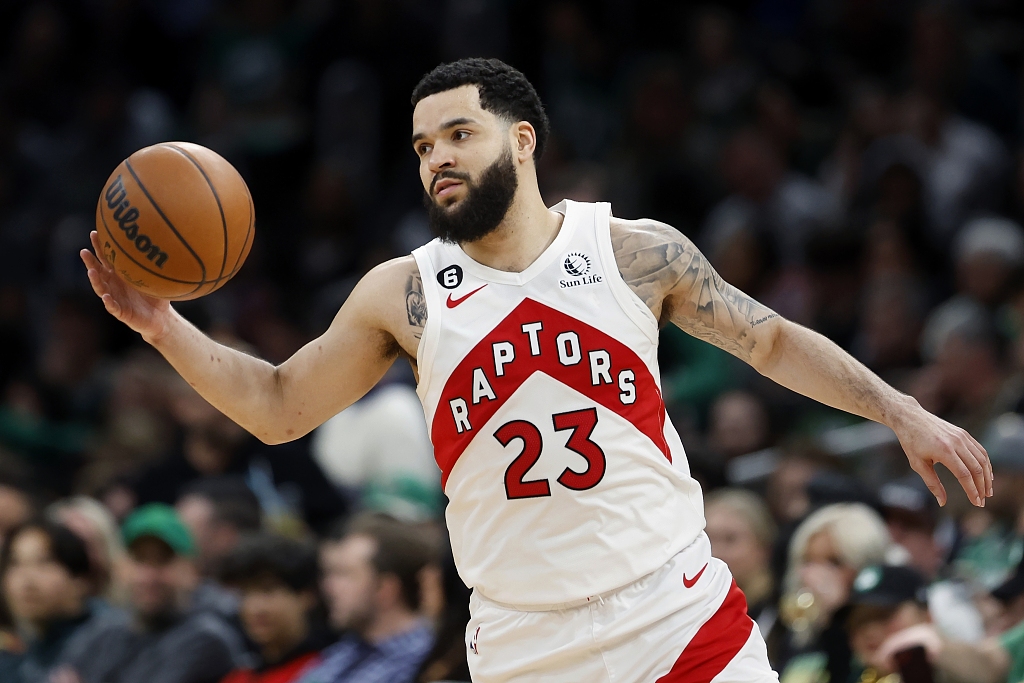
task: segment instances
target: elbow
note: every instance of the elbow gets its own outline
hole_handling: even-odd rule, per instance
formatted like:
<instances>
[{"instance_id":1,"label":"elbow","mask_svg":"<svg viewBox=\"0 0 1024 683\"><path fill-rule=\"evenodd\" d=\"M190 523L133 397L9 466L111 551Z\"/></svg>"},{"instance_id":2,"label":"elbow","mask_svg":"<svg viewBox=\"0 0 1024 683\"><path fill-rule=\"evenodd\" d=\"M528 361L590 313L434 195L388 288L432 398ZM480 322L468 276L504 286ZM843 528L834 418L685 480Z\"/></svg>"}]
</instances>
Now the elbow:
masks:
<instances>
[{"instance_id":1,"label":"elbow","mask_svg":"<svg viewBox=\"0 0 1024 683\"><path fill-rule=\"evenodd\" d=\"M293 423L287 422L283 424L268 426L265 425L258 429L252 429L248 430L265 445L273 446L293 441L302 437L309 433L311 429L307 427L301 427Z\"/></svg>"},{"instance_id":2,"label":"elbow","mask_svg":"<svg viewBox=\"0 0 1024 683\"><path fill-rule=\"evenodd\" d=\"M285 443L290 440L282 437L281 435L263 430L264 431L252 432L255 437L261 442L266 445L271 446L279 445Z\"/></svg>"},{"instance_id":3,"label":"elbow","mask_svg":"<svg viewBox=\"0 0 1024 683\"><path fill-rule=\"evenodd\" d=\"M265 445L274 446L293 441L305 435L306 431L300 431L292 427L277 427L270 429L266 428L250 432Z\"/></svg>"}]
</instances>

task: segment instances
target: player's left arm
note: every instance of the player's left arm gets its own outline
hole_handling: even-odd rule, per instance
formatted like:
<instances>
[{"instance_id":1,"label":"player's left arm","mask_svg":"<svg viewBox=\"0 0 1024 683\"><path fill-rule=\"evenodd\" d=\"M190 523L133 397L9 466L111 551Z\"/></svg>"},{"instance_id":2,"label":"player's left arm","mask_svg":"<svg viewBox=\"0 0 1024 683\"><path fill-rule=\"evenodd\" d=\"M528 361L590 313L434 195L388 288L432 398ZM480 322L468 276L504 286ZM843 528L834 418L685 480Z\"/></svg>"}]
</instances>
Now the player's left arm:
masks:
<instances>
[{"instance_id":1,"label":"player's left arm","mask_svg":"<svg viewBox=\"0 0 1024 683\"><path fill-rule=\"evenodd\" d=\"M784 318L724 281L690 240L669 225L649 220L631 221L612 218L611 235L618 267L625 281L646 304L662 325L672 322L686 332L731 353L777 383L820 402L889 426L897 434L910 462L943 506L947 495L933 468L940 461L953 472L974 504L983 506L984 498L992 495L992 472L987 452L969 433L925 411L913 398L897 391L827 338Z\"/></svg>"}]
</instances>

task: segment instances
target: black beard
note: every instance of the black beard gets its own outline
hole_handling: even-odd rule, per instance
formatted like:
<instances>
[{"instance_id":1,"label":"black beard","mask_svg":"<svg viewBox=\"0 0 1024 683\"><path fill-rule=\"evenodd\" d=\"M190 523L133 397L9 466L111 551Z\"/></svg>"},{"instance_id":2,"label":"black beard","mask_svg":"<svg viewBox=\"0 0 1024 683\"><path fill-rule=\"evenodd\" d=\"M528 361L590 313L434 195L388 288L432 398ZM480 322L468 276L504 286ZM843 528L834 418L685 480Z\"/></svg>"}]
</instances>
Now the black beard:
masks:
<instances>
[{"instance_id":1,"label":"black beard","mask_svg":"<svg viewBox=\"0 0 1024 683\"><path fill-rule=\"evenodd\" d=\"M444 178L458 179L465 182L467 194L455 208L448 210L439 205L428 193L424 192L424 204L427 210L430 229L445 243L469 243L479 240L494 231L504 219L514 199L519 184L510 148L506 147L501 156L481 173L477 182L471 182L468 174L452 171L441 171L431 183L431 192L436 182Z\"/></svg>"}]
</instances>

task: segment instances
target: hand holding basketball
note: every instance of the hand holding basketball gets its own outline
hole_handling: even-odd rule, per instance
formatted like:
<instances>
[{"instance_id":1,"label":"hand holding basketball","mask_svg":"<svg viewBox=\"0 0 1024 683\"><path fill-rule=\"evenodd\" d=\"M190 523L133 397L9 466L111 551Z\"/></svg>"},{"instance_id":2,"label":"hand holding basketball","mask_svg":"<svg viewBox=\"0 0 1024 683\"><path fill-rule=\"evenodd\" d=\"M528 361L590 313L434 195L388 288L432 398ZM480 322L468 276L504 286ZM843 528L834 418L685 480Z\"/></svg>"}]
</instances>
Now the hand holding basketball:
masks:
<instances>
[{"instance_id":1,"label":"hand holding basketball","mask_svg":"<svg viewBox=\"0 0 1024 683\"><path fill-rule=\"evenodd\" d=\"M112 315L148 340L159 336L163 332L170 309L168 300L145 295L129 285L118 275L107 261L97 258L102 251L98 233L93 230L90 235L93 251L84 248L80 253L81 257L87 268L87 272L92 288L101 299L107 311Z\"/></svg>"},{"instance_id":2,"label":"hand holding basketball","mask_svg":"<svg viewBox=\"0 0 1024 683\"><path fill-rule=\"evenodd\" d=\"M112 173L100 194L96 212L96 230L98 234L95 255L108 263L118 276L145 295L172 300L186 300L201 297L219 288L239 271L252 245L254 234L254 208L247 186L237 170L221 156L203 146L182 142L166 142L141 149L123 161Z\"/></svg>"},{"instance_id":3,"label":"hand holding basketball","mask_svg":"<svg viewBox=\"0 0 1024 683\"><path fill-rule=\"evenodd\" d=\"M239 271L252 245L254 233L254 212L251 197L243 179L229 162L207 148L189 143L173 142L154 145L135 152L114 170L100 194L96 214L96 230L90 234L92 249L81 252L93 290L100 296L107 311L149 340L163 333L171 310L167 301L195 299L219 288Z\"/></svg>"}]
</instances>

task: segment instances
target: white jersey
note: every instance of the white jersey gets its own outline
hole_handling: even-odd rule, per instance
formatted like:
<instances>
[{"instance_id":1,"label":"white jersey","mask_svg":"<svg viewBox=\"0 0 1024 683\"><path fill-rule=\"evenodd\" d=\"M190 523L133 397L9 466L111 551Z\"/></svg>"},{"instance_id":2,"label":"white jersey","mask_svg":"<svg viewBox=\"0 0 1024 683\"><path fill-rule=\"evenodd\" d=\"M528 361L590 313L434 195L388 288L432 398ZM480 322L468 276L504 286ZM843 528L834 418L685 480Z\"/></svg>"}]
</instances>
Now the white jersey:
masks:
<instances>
[{"instance_id":1,"label":"white jersey","mask_svg":"<svg viewBox=\"0 0 1024 683\"><path fill-rule=\"evenodd\" d=\"M705 524L700 486L691 478L682 443L666 415L657 360L658 324L650 310L628 287L618 272L609 234L610 205L566 201L554 209L566 216L554 242L521 273L498 271L470 259L459 246L435 240L413 252L422 278L429 316L418 349L419 389L448 504L446 516L456 563L463 581L491 600L527 609L555 606L620 588L658 569L699 535Z\"/></svg>"}]
</instances>

